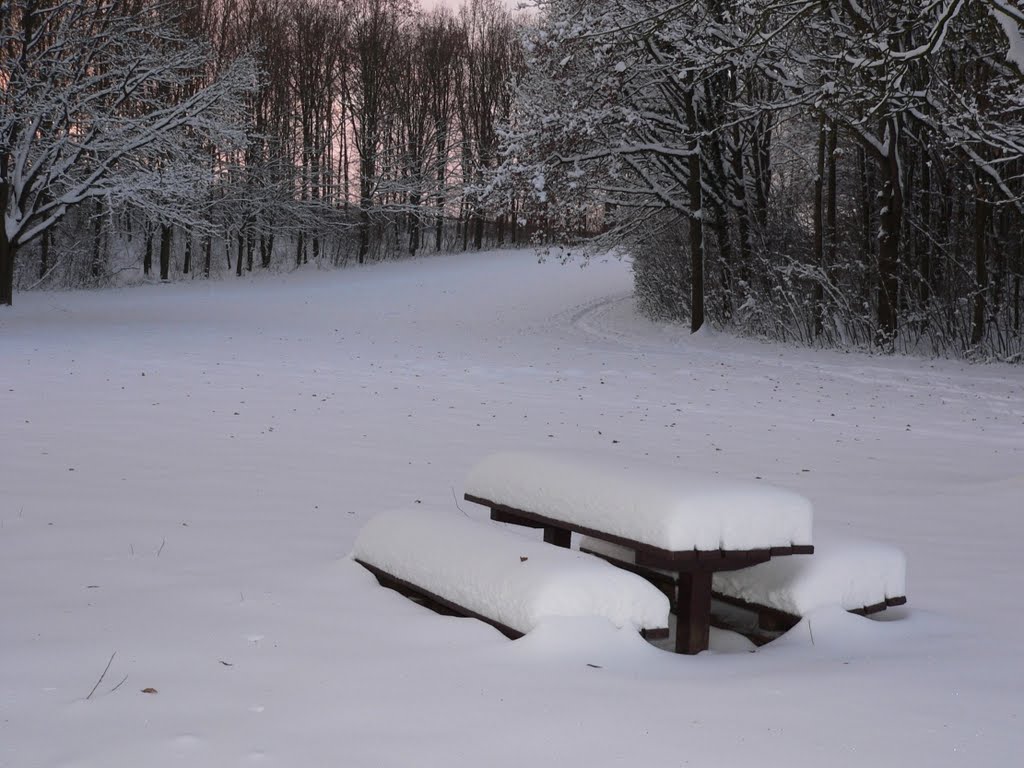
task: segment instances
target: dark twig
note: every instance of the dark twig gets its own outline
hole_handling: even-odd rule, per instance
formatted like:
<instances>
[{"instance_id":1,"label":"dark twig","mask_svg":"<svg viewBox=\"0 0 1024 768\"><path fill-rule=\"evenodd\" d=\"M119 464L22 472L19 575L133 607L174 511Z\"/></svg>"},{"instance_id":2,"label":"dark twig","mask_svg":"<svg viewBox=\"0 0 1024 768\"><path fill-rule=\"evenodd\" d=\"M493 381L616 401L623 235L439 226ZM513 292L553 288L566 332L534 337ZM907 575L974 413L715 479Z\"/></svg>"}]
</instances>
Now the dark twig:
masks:
<instances>
[{"instance_id":1,"label":"dark twig","mask_svg":"<svg viewBox=\"0 0 1024 768\"><path fill-rule=\"evenodd\" d=\"M112 693L119 689L126 681L129 678L127 673L122 680L107 693Z\"/></svg>"},{"instance_id":2,"label":"dark twig","mask_svg":"<svg viewBox=\"0 0 1024 768\"><path fill-rule=\"evenodd\" d=\"M86 697L86 700L89 700L104 678L111 665L113 660L116 655L116 650L111 656L106 665L102 673L90 692Z\"/></svg>"},{"instance_id":3,"label":"dark twig","mask_svg":"<svg viewBox=\"0 0 1024 768\"><path fill-rule=\"evenodd\" d=\"M454 488L455 487L451 487L451 491L456 508L465 516L468 518L470 517L462 508L459 504Z\"/></svg>"}]
</instances>

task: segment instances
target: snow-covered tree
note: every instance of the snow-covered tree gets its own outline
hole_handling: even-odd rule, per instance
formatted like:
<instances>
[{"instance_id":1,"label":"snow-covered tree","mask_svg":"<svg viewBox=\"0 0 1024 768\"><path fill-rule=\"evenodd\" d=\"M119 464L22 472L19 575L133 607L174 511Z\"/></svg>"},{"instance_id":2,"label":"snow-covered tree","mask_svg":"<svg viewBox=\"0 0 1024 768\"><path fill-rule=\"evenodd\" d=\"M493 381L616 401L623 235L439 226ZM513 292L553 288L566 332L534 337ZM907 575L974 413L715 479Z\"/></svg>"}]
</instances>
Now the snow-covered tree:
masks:
<instances>
[{"instance_id":1,"label":"snow-covered tree","mask_svg":"<svg viewBox=\"0 0 1024 768\"><path fill-rule=\"evenodd\" d=\"M751 330L814 339L873 340L887 348L927 337L935 348L997 344L1002 356L1020 347L1020 216L1024 196L1022 22L1020 6L1007 0L865 0L824 3L807 0L650 0L541 0L539 23L527 42L528 64L503 146L504 164L492 181L498 197L510 187L532 195L534 214L558 240L579 241L595 247L623 246L633 254L641 302L700 327L706 311L719 323L737 322ZM966 260L966 241L973 241L973 260Z\"/></svg>"},{"instance_id":2,"label":"snow-covered tree","mask_svg":"<svg viewBox=\"0 0 1024 768\"><path fill-rule=\"evenodd\" d=\"M145 203L155 191L181 199L196 196L196 169L209 167L210 148L226 148L244 142L244 97L255 85L254 67L247 57L238 57L213 76L209 46L188 37L175 22L176 3L144 4L123 0L3 0L0 33L0 204L4 219L0 234L0 304L12 303L14 266L19 248L53 228L71 209L90 200Z\"/></svg>"},{"instance_id":3,"label":"snow-covered tree","mask_svg":"<svg viewBox=\"0 0 1024 768\"><path fill-rule=\"evenodd\" d=\"M746 251L750 243L749 214L740 142L743 138L736 73L738 63L720 50L735 47L735 32L726 3L632 2L553 0L544 4L543 23L527 44L529 70L520 87L514 125L504 151L509 160L501 175L519 176L532 189L548 228L563 240L582 230L581 217L595 204L605 215L600 243L635 245L655 231L684 227L688 232L678 256L688 258L687 281L692 330L700 329L704 319L705 230L712 225L719 234L719 251L727 254L721 263L727 272L734 268L734 245ZM730 229L737 219L741 236L735 238Z\"/></svg>"}]
</instances>

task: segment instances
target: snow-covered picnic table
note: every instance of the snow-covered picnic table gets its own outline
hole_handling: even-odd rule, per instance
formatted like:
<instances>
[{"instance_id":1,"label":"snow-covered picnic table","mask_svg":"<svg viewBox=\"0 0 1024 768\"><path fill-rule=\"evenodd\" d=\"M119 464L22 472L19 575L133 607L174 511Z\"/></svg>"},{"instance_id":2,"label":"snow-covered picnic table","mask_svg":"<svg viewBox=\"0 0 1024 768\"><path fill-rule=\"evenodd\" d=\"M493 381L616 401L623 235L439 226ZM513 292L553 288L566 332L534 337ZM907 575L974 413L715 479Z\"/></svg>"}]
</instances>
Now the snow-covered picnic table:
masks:
<instances>
[{"instance_id":1,"label":"snow-covered picnic table","mask_svg":"<svg viewBox=\"0 0 1024 768\"><path fill-rule=\"evenodd\" d=\"M809 501L798 494L758 482L732 482L690 475L670 469L635 468L609 462L548 453L506 452L487 456L472 469L465 483L465 499L491 508L491 520L544 529L545 542L568 548L573 532L631 549L637 566L666 570L677 574L675 652L693 654L708 648L713 573L746 568L780 556L814 553L811 536L813 510Z\"/></svg>"}]
</instances>

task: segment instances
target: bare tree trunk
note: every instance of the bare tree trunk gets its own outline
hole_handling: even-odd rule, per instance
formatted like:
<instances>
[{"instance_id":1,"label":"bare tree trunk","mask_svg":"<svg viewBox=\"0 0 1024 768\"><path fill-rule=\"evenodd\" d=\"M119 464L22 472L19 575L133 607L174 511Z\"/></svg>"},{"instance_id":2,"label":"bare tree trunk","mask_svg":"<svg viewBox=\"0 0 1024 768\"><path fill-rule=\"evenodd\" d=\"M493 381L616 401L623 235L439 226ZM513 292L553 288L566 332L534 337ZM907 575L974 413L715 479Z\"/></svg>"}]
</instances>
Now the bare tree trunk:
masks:
<instances>
[{"instance_id":1,"label":"bare tree trunk","mask_svg":"<svg viewBox=\"0 0 1024 768\"><path fill-rule=\"evenodd\" d=\"M481 211L477 208L475 209L473 214L475 227L474 232L474 250L482 250L484 233L485 221Z\"/></svg>"},{"instance_id":2,"label":"bare tree trunk","mask_svg":"<svg viewBox=\"0 0 1024 768\"><path fill-rule=\"evenodd\" d=\"M409 252L411 256L415 256L420 247L421 233L420 211L421 195L418 188L410 194L410 206L411 210L410 217L409 248Z\"/></svg>"},{"instance_id":3,"label":"bare tree trunk","mask_svg":"<svg viewBox=\"0 0 1024 768\"><path fill-rule=\"evenodd\" d=\"M827 137L825 114L819 115L816 175L814 185L813 240L814 259L819 267L819 274L814 287L813 329L815 338L819 338L823 333L824 319L824 298L825 260L823 206L824 208L824 181Z\"/></svg>"},{"instance_id":4,"label":"bare tree trunk","mask_svg":"<svg viewBox=\"0 0 1024 768\"><path fill-rule=\"evenodd\" d=\"M40 252L39 279L42 280L46 275L50 267L50 259L52 244L52 233L50 229L43 233L42 238Z\"/></svg>"},{"instance_id":5,"label":"bare tree trunk","mask_svg":"<svg viewBox=\"0 0 1024 768\"><path fill-rule=\"evenodd\" d=\"M263 255L262 268L269 268L272 262L274 250L275 238L273 234L270 234L267 239L266 251Z\"/></svg>"},{"instance_id":6,"label":"bare tree trunk","mask_svg":"<svg viewBox=\"0 0 1024 768\"><path fill-rule=\"evenodd\" d=\"M986 240L990 207L989 203L985 198L985 187L980 183L976 185L977 193L974 221L974 241L975 285L970 343L975 346L983 340L985 332L985 318L989 281L987 263L987 245Z\"/></svg>"},{"instance_id":7,"label":"bare tree trunk","mask_svg":"<svg viewBox=\"0 0 1024 768\"><path fill-rule=\"evenodd\" d=\"M518 242L518 212L517 199L513 196L511 211L511 219L510 223L511 229L511 243L515 246Z\"/></svg>"},{"instance_id":8,"label":"bare tree trunk","mask_svg":"<svg viewBox=\"0 0 1024 768\"><path fill-rule=\"evenodd\" d=\"M151 229L147 226L143 264L144 275L148 276L152 269L153 245L153 234Z\"/></svg>"},{"instance_id":9,"label":"bare tree trunk","mask_svg":"<svg viewBox=\"0 0 1024 768\"><path fill-rule=\"evenodd\" d=\"M364 209L360 211L358 262L358 264L365 264L369 252L370 234L370 220L368 211Z\"/></svg>"},{"instance_id":10,"label":"bare tree trunk","mask_svg":"<svg viewBox=\"0 0 1024 768\"><path fill-rule=\"evenodd\" d=\"M902 204L899 173L895 145L888 154L880 159L879 167L881 174L882 187L880 195L881 210L880 217L878 269L878 319L875 344L891 348L897 331L898 309L898 273L900 250L900 235L902 224Z\"/></svg>"},{"instance_id":11,"label":"bare tree trunk","mask_svg":"<svg viewBox=\"0 0 1024 768\"><path fill-rule=\"evenodd\" d=\"M837 220L838 215L837 206L837 160L838 126L834 120L829 127L826 155L827 176L826 229L827 238L826 247L826 262L828 266L830 281L835 282L833 272L838 262L838 254L839 236Z\"/></svg>"},{"instance_id":12,"label":"bare tree trunk","mask_svg":"<svg viewBox=\"0 0 1024 768\"><path fill-rule=\"evenodd\" d=\"M444 128L439 128L437 136L436 148L437 152L437 169L436 174L437 190L437 216L435 224L435 251L441 252L443 244L443 235L445 196L444 189L446 170L447 142L447 134Z\"/></svg>"},{"instance_id":13,"label":"bare tree trunk","mask_svg":"<svg viewBox=\"0 0 1024 768\"><path fill-rule=\"evenodd\" d=\"M244 235L240 229L237 234L236 268L236 276L241 276L243 269L244 247Z\"/></svg>"},{"instance_id":14,"label":"bare tree trunk","mask_svg":"<svg viewBox=\"0 0 1024 768\"><path fill-rule=\"evenodd\" d=\"M191 231L187 234L185 243L182 274L187 275L192 272L192 259L193 239Z\"/></svg>"},{"instance_id":15,"label":"bare tree trunk","mask_svg":"<svg viewBox=\"0 0 1024 768\"><path fill-rule=\"evenodd\" d=\"M1007 303L1004 293L1007 287L1008 277L1008 262L1006 248L1009 238L1009 213L1006 209L998 210L990 212L991 228L992 266L989 283L991 295L989 317L997 323Z\"/></svg>"},{"instance_id":16,"label":"bare tree trunk","mask_svg":"<svg viewBox=\"0 0 1024 768\"><path fill-rule=\"evenodd\" d=\"M102 203L98 198L94 206L93 229L92 255L90 265L90 274L94 279L99 278L102 274L102 237L103 233L102 224Z\"/></svg>"},{"instance_id":17,"label":"bare tree trunk","mask_svg":"<svg viewBox=\"0 0 1024 768\"><path fill-rule=\"evenodd\" d=\"M861 243L862 251L865 256L870 256L874 254L874 247L876 239L872 225L872 214L874 194L874 181L871 163L866 151L861 147L858 152L858 156L860 168L860 185L861 229L862 239Z\"/></svg>"},{"instance_id":18,"label":"bare tree trunk","mask_svg":"<svg viewBox=\"0 0 1024 768\"><path fill-rule=\"evenodd\" d=\"M921 224L924 228L926 235L918 238L918 267L920 272L918 290L918 297L922 310L926 310L930 300L932 234L931 217L931 169L927 150L922 157L922 168L920 198L921 212ZM927 314L924 314L925 322L927 322Z\"/></svg>"},{"instance_id":19,"label":"bare tree trunk","mask_svg":"<svg viewBox=\"0 0 1024 768\"><path fill-rule=\"evenodd\" d=\"M691 215L689 219L689 237L691 268L691 333L698 331L703 325L705 316L704 297L704 247L703 218L699 215L702 210L702 165L699 139L694 139L688 161L688 171L687 188ZM685 93L685 106L687 121L692 130L696 130L697 123L693 88Z\"/></svg>"},{"instance_id":20,"label":"bare tree trunk","mask_svg":"<svg viewBox=\"0 0 1024 768\"><path fill-rule=\"evenodd\" d=\"M9 203L10 188L7 182L10 156L7 151L0 153L0 305L12 306L13 300L13 283L14 267L17 245L9 239L4 221Z\"/></svg>"},{"instance_id":21,"label":"bare tree trunk","mask_svg":"<svg viewBox=\"0 0 1024 768\"><path fill-rule=\"evenodd\" d=\"M1013 324L1015 332L1020 333L1021 329L1021 273L1024 269L1024 244L1020 236L1022 221L1022 216L1017 210L1010 209L1011 225L1010 230L1018 234L1013 238L1015 271L1014 284L1014 317Z\"/></svg>"},{"instance_id":22,"label":"bare tree trunk","mask_svg":"<svg viewBox=\"0 0 1024 768\"><path fill-rule=\"evenodd\" d=\"M699 331L704 322L703 221L695 215L689 219L689 236L691 267L691 332ZM699 212L702 194L700 176L700 159L695 156L689 159L690 175L688 186L691 207L694 212Z\"/></svg>"},{"instance_id":23,"label":"bare tree trunk","mask_svg":"<svg viewBox=\"0 0 1024 768\"><path fill-rule=\"evenodd\" d=\"M163 282L169 280L170 255L171 251L173 230L171 226L162 223L161 228L160 251L159 255L160 261L160 278Z\"/></svg>"},{"instance_id":24,"label":"bare tree trunk","mask_svg":"<svg viewBox=\"0 0 1024 768\"><path fill-rule=\"evenodd\" d=\"M212 264L212 243L213 239L212 235L207 235L205 245L203 267L203 275L206 279L210 277Z\"/></svg>"},{"instance_id":25,"label":"bare tree trunk","mask_svg":"<svg viewBox=\"0 0 1024 768\"><path fill-rule=\"evenodd\" d=\"M1016 275L1014 279L1014 329L1018 334L1021 330L1021 275Z\"/></svg>"},{"instance_id":26,"label":"bare tree trunk","mask_svg":"<svg viewBox=\"0 0 1024 768\"><path fill-rule=\"evenodd\" d=\"M15 243L11 242L8 238L5 228L0 221L0 305L12 306L13 300L13 284L14 266L17 247Z\"/></svg>"},{"instance_id":27,"label":"bare tree trunk","mask_svg":"<svg viewBox=\"0 0 1024 768\"><path fill-rule=\"evenodd\" d=\"M771 158L772 130L768 116L763 116L758 119L752 143L752 148L754 183L754 218L758 228L762 233L766 231L768 220L772 175Z\"/></svg>"}]
</instances>

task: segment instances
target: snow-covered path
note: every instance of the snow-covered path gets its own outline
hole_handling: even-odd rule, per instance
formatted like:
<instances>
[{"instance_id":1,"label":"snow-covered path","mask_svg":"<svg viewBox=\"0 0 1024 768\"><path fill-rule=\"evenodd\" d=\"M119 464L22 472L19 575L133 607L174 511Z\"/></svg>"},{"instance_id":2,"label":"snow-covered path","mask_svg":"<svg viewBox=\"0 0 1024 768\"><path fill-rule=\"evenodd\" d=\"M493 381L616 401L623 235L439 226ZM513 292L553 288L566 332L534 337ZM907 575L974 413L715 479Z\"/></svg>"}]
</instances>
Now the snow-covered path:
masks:
<instances>
[{"instance_id":1,"label":"snow-covered path","mask_svg":"<svg viewBox=\"0 0 1024 768\"><path fill-rule=\"evenodd\" d=\"M656 326L633 316L627 266L612 260L579 267L537 263L529 252L443 257L362 269L114 291L20 295L0 325L0 767L319 766L707 765L997 765L1024 755L1020 595L1024 593L1024 369L804 350ZM496 449L540 447L639 458L733 478L759 478L809 495L819 525L891 541L908 552L910 606L878 622L825 612L755 653L719 651L694 658L677 657L587 621L553 622L514 644L477 622L436 616L379 587L364 570L344 559L360 526L375 511L398 507L454 509L465 472L479 455ZM87 695L113 653L111 667L88 702Z\"/></svg>"}]
</instances>

